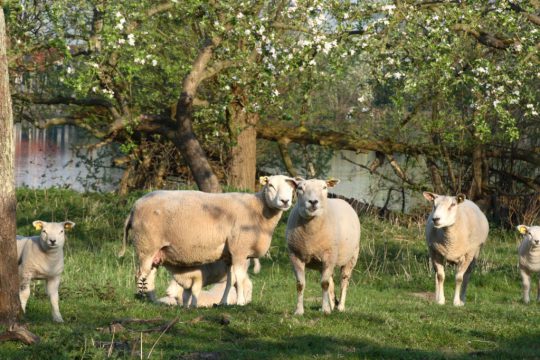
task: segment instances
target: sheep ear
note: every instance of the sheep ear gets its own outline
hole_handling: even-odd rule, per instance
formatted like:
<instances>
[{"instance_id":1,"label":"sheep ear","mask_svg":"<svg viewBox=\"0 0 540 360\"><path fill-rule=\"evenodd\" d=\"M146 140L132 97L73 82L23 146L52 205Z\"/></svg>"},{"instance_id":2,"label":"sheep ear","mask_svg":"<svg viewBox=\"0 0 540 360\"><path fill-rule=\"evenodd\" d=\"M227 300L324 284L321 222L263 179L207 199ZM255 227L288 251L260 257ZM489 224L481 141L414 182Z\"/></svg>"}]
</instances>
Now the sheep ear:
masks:
<instances>
[{"instance_id":1,"label":"sheep ear","mask_svg":"<svg viewBox=\"0 0 540 360\"><path fill-rule=\"evenodd\" d=\"M305 181L305 179L300 176L297 176L294 178L297 183L302 182L300 181Z\"/></svg>"},{"instance_id":2,"label":"sheep ear","mask_svg":"<svg viewBox=\"0 0 540 360\"><path fill-rule=\"evenodd\" d=\"M261 176L259 179L259 183L264 186L265 185L268 183L268 176Z\"/></svg>"},{"instance_id":3,"label":"sheep ear","mask_svg":"<svg viewBox=\"0 0 540 360\"><path fill-rule=\"evenodd\" d=\"M75 225L75 223L70 221L66 221L62 224L64 225L64 229L69 230L71 230Z\"/></svg>"},{"instance_id":4,"label":"sheep ear","mask_svg":"<svg viewBox=\"0 0 540 360\"><path fill-rule=\"evenodd\" d=\"M296 189L298 185L298 183L296 179L291 178L287 178L285 181L291 185L293 189Z\"/></svg>"},{"instance_id":5,"label":"sheep ear","mask_svg":"<svg viewBox=\"0 0 540 360\"><path fill-rule=\"evenodd\" d=\"M466 196L463 194L461 193L456 196L457 202L458 204L463 202L464 200L465 202Z\"/></svg>"},{"instance_id":6,"label":"sheep ear","mask_svg":"<svg viewBox=\"0 0 540 360\"><path fill-rule=\"evenodd\" d=\"M32 224L36 230L40 231L43 227L43 221L37 220L32 223Z\"/></svg>"},{"instance_id":7,"label":"sheep ear","mask_svg":"<svg viewBox=\"0 0 540 360\"><path fill-rule=\"evenodd\" d=\"M434 201L437 197L438 195L434 193L430 192L423 192L423 194L424 198L428 200L429 201Z\"/></svg>"},{"instance_id":8,"label":"sheep ear","mask_svg":"<svg viewBox=\"0 0 540 360\"><path fill-rule=\"evenodd\" d=\"M524 225L518 225L517 228L518 232L523 235L527 234L528 232L528 227Z\"/></svg>"},{"instance_id":9,"label":"sheep ear","mask_svg":"<svg viewBox=\"0 0 540 360\"><path fill-rule=\"evenodd\" d=\"M326 183L329 188L331 188L337 185L340 181L341 180L332 178L327 180L326 179Z\"/></svg>"}]
</instances>

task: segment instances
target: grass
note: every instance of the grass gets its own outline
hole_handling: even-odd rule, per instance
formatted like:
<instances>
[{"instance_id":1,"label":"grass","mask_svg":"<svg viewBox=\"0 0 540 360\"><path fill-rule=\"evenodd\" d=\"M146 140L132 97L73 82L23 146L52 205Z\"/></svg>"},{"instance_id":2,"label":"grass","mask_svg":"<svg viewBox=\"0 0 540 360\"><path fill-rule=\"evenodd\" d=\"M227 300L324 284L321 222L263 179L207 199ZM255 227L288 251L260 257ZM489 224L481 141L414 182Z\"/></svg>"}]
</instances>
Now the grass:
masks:
<instances>
[{"instance_id":1,"label":"grass","mask_svg":"<svg viewBox=\"0 0 540 360\"><path fill-rule=\"evenodd\" d=\"M423 234L423 223L393 224L386 221L365 217L361 218L363 228L361 254L350 286L346 312L324 316L320 311L320 289L317 272L308 271L305 299L306 312L303 317L292 316L296 299L294 278L287 256L284 237L285 228L283 220L275 231L269 259L262 259L262 272L251 276L254 284L253 302L245 307L236 306L188 310L145 303L133 297L135 264L132 247L123 259L115 257L120 247L123 222L133 202L141 193L122 198L109 194L80 194L66 190L37 190L20 189L18 193L18 234L34 234L31 223L35 219L54 221L71 220L78 223L66 242L64 274L60 292L60 307L65 324L52 324L50 305L41 284L35 284L23 320L29 324L29 329L41 337L39 345L27 346L13 342L0 344L0 359L81 359L126 358L181 359L389 358L412 359L509 358L540 358L539 304L524 305L521 301L520 278L517 268L517 234L493 229L469 287L467 305L461 309L451 306L453 294L453 269L448 269L446 287L447 306L433 304L434 277L430 269ZM130 318L152 319L158 317L163 320L155 324L125 324L128 330L112 334L104 330L115 320ZM141 332L175 319L179 321L165 332ZM158 292L163 294L167 281L165 271L159 271ZM113 341L119 346L115 349L98 347Z\"/></svg>"}]
</instances>

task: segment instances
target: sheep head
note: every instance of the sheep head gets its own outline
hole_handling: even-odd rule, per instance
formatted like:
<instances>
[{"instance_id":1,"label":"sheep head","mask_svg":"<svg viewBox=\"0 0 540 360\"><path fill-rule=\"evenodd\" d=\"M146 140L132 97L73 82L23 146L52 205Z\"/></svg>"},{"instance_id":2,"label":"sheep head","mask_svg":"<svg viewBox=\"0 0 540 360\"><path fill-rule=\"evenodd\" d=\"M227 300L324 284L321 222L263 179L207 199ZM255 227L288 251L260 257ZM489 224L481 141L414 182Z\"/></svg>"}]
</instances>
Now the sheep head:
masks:
<instances>
[{"instance_id":1,"label":"sheep head","mask_svg":"<svg viewBox=\"0 0 540 360\"><path fill-rule=\"evenodd\" d=\"M306 218L310 218L322 215L326 207L328 192L328 188L332 188L339 183L338 179L323 180L315 179L306 180L297 178L296 180L299 181L296 191L298 199L298 207L300 216Z\"/></svg>"},{"instance_id":2,"label":"sheep head","mask_svg":"<svg viewBox=\"0 0 540 360\"><path fill-rule=\"evenodd\" d=\"M458 206L464 202L466 198L464 194L459 194L455 196L450 196L440 195L429 192L424 192L423 195L427 200L433 202L433 208L431 214L431 219L435 228L442 228L450 226L454 224L456 220L458 210Z\"/></svg>"},{"instance_id":3,"label":"sheep head","mask_svg":"<svg viewBox=\"0 0 540 360\"><path fill-rule=\"evenodd\" d=\"M293 178L281 175L275 175L271 176L264 176L260 177L259 181L263 188L264 197L267 205L272 208L284 211L288 210L292 206L293 193L297 186L297 181Z\"/></svg>"},{"instance_id":4,"label":"sheep head","mask_svg":"<svg viewBox=\"0 0 540 360\"><path fill-rule=\"evenodd\" d=\"M60 222L48 222L37 220L32 223L36 230L41 230L40 239L44 249L62 248L65 242L65 230L71 230L76 224L70 221Z\"/></svg>"}]
</instances>

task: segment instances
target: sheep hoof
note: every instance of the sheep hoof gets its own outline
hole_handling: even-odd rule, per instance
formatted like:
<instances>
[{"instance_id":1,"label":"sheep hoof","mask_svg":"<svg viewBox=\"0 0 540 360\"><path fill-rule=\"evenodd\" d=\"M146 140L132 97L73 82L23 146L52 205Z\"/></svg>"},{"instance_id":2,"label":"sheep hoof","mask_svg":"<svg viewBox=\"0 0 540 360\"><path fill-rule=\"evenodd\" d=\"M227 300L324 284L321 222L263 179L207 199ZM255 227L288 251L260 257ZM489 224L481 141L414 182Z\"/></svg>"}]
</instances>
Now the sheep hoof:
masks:
<instances>
[{"instance_id":1,"label":"sheep hoof","mask_svg":"<svg viewBox=\"0 0 540 360\"><path fill-rule=\"evenodd\" d=\"M57 323L63 323L64 321L62 317L60 316L53 316L53 321Z\"/></svg>"},{"instance_id":2,"label":"sheep hoof","mask_svg":"<svg viewBox=\"0 0 540 360\"><path fill-rule=\"evenodd\" d=\"M345 306L343 304L343 306L340 304L338 304L337 309L339 312L343 312L345 310Z\"/></svg>"},{"instance_id":3,"label":"sheep hoof","mask_svg":"<svg viewBox=\"0 0 540 360\"><path fill-rule=\"evenodd\" d=\"M465 303L460 300L458 301L454 301L453 305L457 307L460 307L465 305Z\"/></svg>"},{"instance_id":4,"label":"sheep hoof","mask_svg":"<svg viewBox=\"0 0 540 360\"><path fill-rule=\"evenodd\" d=\"M295 310L294 315L302 316L304 314L304 310L302 309L296 309L296 312Z\"/></svg>"}]
</instances>

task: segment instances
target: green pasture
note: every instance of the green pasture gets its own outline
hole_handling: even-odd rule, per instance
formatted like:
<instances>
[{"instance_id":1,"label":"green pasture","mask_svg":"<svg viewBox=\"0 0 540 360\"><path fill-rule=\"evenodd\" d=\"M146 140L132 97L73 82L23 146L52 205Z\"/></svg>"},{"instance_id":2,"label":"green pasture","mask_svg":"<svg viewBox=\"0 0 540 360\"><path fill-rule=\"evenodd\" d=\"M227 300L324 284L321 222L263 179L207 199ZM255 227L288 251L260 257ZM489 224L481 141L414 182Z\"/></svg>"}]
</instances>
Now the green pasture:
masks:
<instances>
[{"instance_id":1,"label":"green pasture","mask_svg":"<svg viewBox=\"0 0 540 360\"><path fill-rule=\"evenodd\" d=\"M134 272L136 264L131 245L125 257L120 259L116 255L120 247L123 223L132 203L141 193L124 198L111 194L81 194L66 190L36 190L20 189L18 193L17 234L29 235L35 233L30 223L36 219L55 221L71 220L78 223L67 239L65 251L65 269L60 291L60 308L65 324L52 323L50 304L40 283L35 284L23 320L32 332L42 337L39 345L27 346L13 342L0 344L0 359L89 359L118 358L187 359L277 359L318 358L389 359L540 358L540 306L535 303L524 305L521 300L520 277L517 268L518 233L492 229L478 265L472 276L466 307L456 308L451 305L454 284L452 267L448 268L446 286L447 305L440 306L433 303L434 275L430 269L423 233L424 224L400 219L390 222L372 217L362 217L361 254L350 286L346 312L325 316L320 312L321 294L317 273L309 271L305 296L306 314L302 317L293 316L296 298L295 282L285 248L285 221L281 222L275 232L269 258L262 259L262 273L251 276L254 286L252 303L244 307L234 306L186 310L147 303L135 298ZM164 270L159 272L158 291L162 296L168 280ZM123 328L111 329L110 324L124 319ZM125 319L155 319L148 323L133 323ZM171 327L163 326L177 319Z\"/></svg>"}]
</instances>

